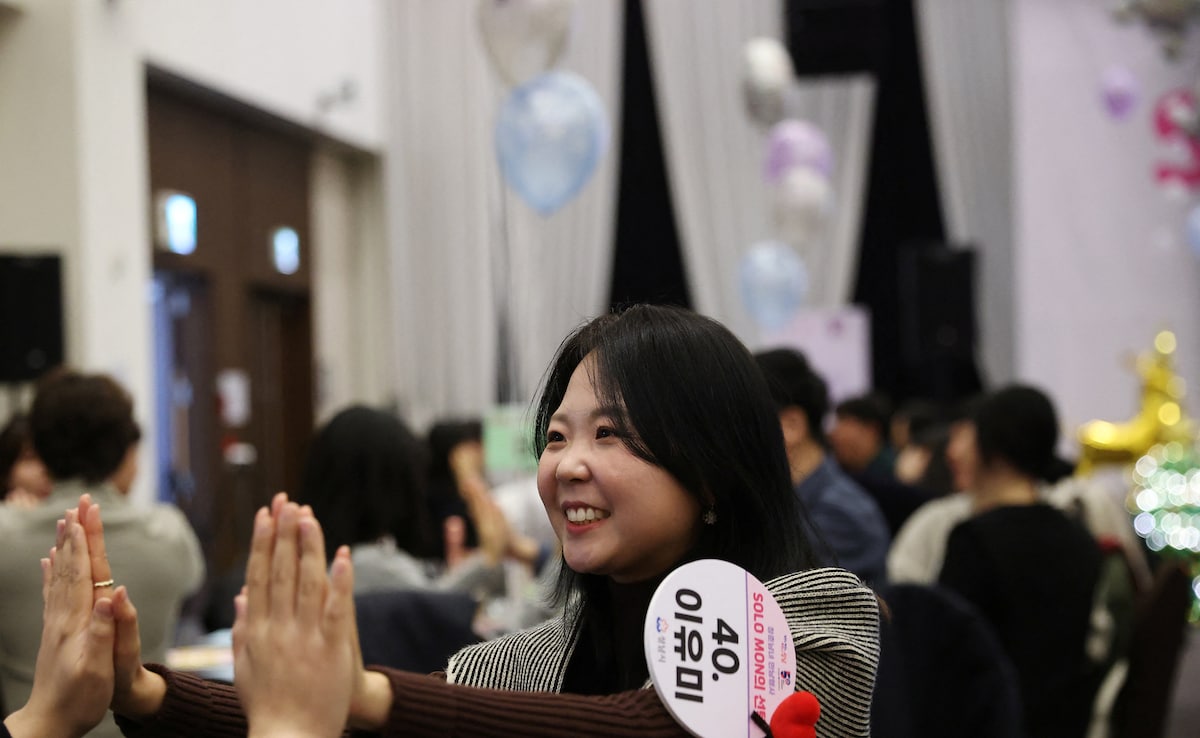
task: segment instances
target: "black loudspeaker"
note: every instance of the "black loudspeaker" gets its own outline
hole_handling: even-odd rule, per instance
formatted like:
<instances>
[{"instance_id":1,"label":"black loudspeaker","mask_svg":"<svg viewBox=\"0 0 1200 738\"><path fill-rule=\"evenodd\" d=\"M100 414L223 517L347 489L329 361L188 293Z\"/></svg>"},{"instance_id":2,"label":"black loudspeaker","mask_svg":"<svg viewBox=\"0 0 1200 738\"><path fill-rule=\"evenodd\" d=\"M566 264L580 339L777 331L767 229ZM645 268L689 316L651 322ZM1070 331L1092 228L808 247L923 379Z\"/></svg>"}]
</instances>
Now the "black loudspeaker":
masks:
<instances>
[{"instance_id":1,"label":"black loudspeaker","mask_svg":"<svg viewBox=\"0 0 1200 738\"><path fill-rule=\"evenodd\" d=\"M49 369L63 362L63 318L60 256L34 256L0 255L0 382L9 383L25 382L36 379Z\"/></svg>"},{"instance_id":2,"label":"black loudspeaker","mask_svg":"<svg viewBox=\"0 0 1200 738\"><path fill-rule=\"evenodd\" d=\"M982 385L976 363L977 329L975 302L976 254L974 248L953 246L942 243L918 243L901 246L898 257L898 284L901 363L916 393L941 400L951 400L979 390Z\"/></svg>"},{"instance_id":3,"label":"black loudspeaker","mask_svg":"<svg viewBox=\"0 0 1200 738\"><path fill-rule=\"evenodd\" d=\"M888 0L789 0L785 5L785 29L787 44L797 73L801 75L821 75L878 70L885 61L891 21L887 13Z\"/></svg>"}]
</instances>

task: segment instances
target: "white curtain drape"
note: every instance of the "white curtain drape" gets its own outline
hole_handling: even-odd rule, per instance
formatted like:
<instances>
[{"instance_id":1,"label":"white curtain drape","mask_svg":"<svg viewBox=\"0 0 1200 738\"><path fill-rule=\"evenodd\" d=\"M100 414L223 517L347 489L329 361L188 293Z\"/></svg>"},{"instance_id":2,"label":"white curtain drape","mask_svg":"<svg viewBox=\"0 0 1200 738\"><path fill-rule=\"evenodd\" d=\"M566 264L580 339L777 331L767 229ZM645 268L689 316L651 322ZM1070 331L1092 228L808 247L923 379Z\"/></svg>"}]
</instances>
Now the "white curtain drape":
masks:
<instances>
[{"instance_id":1,"label":"white curtain drape","mask_svg":"<svg viewBox=\"0 0 1200 738\"><path fill-rule=\"evenodd\" d=\"M836 307L847 304L853 296L869 166L876 86L874 78L868 74L802 78L787 105L789 117L806 119L824 131L834 155L835 169L831 178L834 190L832 211L821 247L807 249L803 254L812 279L807 305L817 308Z\"/></svg>"},{"instance_id":2,"label":"white curtain drape","mask_svg":"<svg viewBox=\"0 0 1200 738\"><path fill-rule=\"evenodd\" d=\"M931 116L932 142L948 236L954 242L976 246L978 256L976 305L979 324L982 369L988 382L1009 381L1014 375L1014 243L1012 108L1009 77L1009 2L964 2L960 0L918 0L916 7L918 41Z\"/></svg>"},{"instance_id":3,"label":"white curtain drape","mask_svg":"<svg viewBox=\"0 0 1200 738\"><path fill-rule=\"evenodd\" d=\"M430 1L387 3L388 151L385 173L394 309L397 314L396 395L407 418L419 427L444 415L482 414L496 401L498 360L515 371L508 390L519 401L526 401L562 336L582 319L603 309L609 270L615 182L614 156L611 150L581 194L548 219L538 216L502 186L493 148L493 123L507 90L491 69L478 34L477 3ZM560 67L589 79L605 103L615 129L619 113L621 4L602 0L580 0L576 3L572 38ZM512 353L498 358L498 306L508 306Z\"/></svg>"},{"instance_id":4,"label":"white curtain drape","mask_svg":"<svg viewBox=\"0 0 1200 738\"><path fill-rule=\"evenodd\" d=\"M644 5L659 117L676 217L681 235L685 266L695 309L724 322L749 344L757 343L758 331L742 303L738 281L739 262L751 243L772 236L770 189L761 176L767 135L745 113L741 87L744 45L754 36L782 37L783 12L780 0L724 0L706 5L701 13L690 0L648 0ZM867 170L875 83L868 77L854 76L822 79L804 78L789 104L789 113L812 121L826 132L835 153L835 212L822 250L805 254L813 286L807 303L814 306L842 305L849 299L854 266L857 261L863 187Z\"/></svg>"}]
</instances>

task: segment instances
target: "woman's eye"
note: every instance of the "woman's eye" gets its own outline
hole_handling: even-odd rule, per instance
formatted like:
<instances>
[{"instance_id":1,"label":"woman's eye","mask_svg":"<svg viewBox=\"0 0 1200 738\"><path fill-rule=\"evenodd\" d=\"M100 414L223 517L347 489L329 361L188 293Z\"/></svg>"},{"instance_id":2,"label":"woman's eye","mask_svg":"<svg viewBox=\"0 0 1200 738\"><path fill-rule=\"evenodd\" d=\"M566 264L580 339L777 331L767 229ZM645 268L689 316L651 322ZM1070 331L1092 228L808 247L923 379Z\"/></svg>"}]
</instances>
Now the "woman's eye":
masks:
<instances>
[{"instance_id":1,"label":"woman's eye","mask_svg":"<svg viewBox=\"0 0 1200 738\"><path fill-rule=\"evenodd\" d=\"M616 432L613 428L602 426L597 428L596 433L596 438L599 439L608 438L617 436Z\"/></svg>"},{"instance_id":2,"label":"woman's eye","mask_svg":"<svg viewBox=\"0 0 1200 738\"><path fill-rule=\"evenodd\" d=\"M557 431L547 431L546 439L548 443L554 443L561 442L565 439L562 433Z\"/></svg>"}]
</instances>

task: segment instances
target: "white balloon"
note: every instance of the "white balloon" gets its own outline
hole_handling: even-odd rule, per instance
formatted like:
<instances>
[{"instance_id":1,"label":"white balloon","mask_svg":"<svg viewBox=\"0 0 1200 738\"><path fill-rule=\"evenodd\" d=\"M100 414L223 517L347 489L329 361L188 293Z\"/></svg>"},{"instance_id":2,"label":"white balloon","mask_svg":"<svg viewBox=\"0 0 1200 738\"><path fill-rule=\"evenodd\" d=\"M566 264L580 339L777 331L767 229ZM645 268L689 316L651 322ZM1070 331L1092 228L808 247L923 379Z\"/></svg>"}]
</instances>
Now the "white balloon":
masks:
<instances>
[{"instance_id":1,"label":"white balloon","mask_svg":"<svg viewBox=\"0 0 1200 738\"><path fill-rule=\"evenodd\" d=\"M478 21L485 48L497 72L509 85L519 85L548 70L561 58L569 37L574 0L481 0L479 4Z\"/></svg>"},{"instance_id":2,"label":"white balloon","mask_svg":"<svg viewBox=\"0 0 1200 738\"><path fill-rule=\"evenodd\" d=\"M795 78L791 56L786 49L776 38L760 37L749 40L744 49L743 91L747 108L752 119L764 126L770 126L784 118L786 98Z\"/></svg>"},{"instance_id":3,"label":"white balloon","mask_svg":"<svg viewBox=\"0 0 1200 738\"><path fill-rule=\"evenodd\" d=\"M776 232L784 241L800 248L821 237L833 206L833 192L829 181L817 170L807 167L797 167L788 171L776 186L773 201L773 213Z\"/></svg>"}]
</instances>

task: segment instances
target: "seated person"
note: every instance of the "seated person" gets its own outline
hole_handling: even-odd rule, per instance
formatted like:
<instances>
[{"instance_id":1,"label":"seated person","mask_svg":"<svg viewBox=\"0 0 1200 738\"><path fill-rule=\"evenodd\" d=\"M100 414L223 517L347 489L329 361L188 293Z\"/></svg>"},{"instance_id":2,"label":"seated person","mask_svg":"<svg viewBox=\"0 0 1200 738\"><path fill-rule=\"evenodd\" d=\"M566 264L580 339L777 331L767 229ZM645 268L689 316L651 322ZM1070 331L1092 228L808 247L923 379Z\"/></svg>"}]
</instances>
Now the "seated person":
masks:
<instances>
[{"instance_id":1,"label":"seated person","mask_svg":"<svg viewBox=\"0 0 1200 738\"><path fill-rule=\"evenodd\" d=\"M461 525L462 542L468 550L479 546L478 535L470 518L466 502L460 492L459 474L455 466L463 466L459 459L470 454L482 457L482 422L477 419L457 420L446 418L433 422L426 435L426 444L429 454L427 493L435 545L432 552L438 559L446 555L446 523L455 516L462 522L452 522L452 526Z\"/></svg>"},{"instance_id":2,"label":"seated person","mask_svg":"<svg viewBox=\"0 0 1200 738\"><path fill-rule=\"evenodd\" d=\"M1033 738L1082 738L1088 730L1098 673L1086 652L1101 561L1100 547L1082 525L1043 500L1041 484L1057 468L1058 418L1047 396L1032 387L1013 385L986 396L975 411L969 448L963 449L957 466L968 475L972 516L954 528L949 537L939 582L971 603L993 627L1015 668L1025 712L1025 730Z\"/></svg>"},{"instance_id":3,"label":"seated person","mask_svg":"<svg viewBox=\"0 0 1200 738\"><path fill-rule=\"evenodd\" d=\"M959 402L949 414L947 437L944 445L943 458L937 461L945 468L949 493L926 502L911 514L897 533L888 552L887 563L889 581L893 583L936 584L943 563L946 542L951 530L970 515L972 504L966 491L974 481L973 472L965 462L973 452L974 438L973 416L982 398L974 396Z\"/></svg>"},{"instance_id":4,"label":"seated person","mask_svg":"<svg viewBox=\"0 0 1200 738\"><path fill-rule=\"evenodd\" d=\"M24 507L34 507L42 503L50 493L52 484L44 465L34 450L28 416L22 413L15 414L0 433L0 478L3 482L4 503Z\"/></svg>"},{"instance_id":5,"label":"seated person","mask_svg":"<svg viewBox=\"0 0 1200 738\"><path fill-rule=\"evenodd\" d=\"M835 457L842 468L855 477L872 477L887 480L894 480L895 452L889 441L891 412L888 401L880 394L868 394L843 400L834 409L835 421L829 433L829 442Z\"/></svg>"},{"instance_id":6,"label":"seated person","mask_svg":"<svg viewBox=\"0 0 1200 738\"><path fill-rule=\"evenodd\" d=\"M428 455L425 446L396 415L364 406L351 406L339 412L317 430L309 447L297 502L310 505L325 530L326 551L332 552L344 544L350 547L355 566L355 593L413 588L462 589L482 596L503 587L501 564L509 546L508 531L501 521L474 521L480 538L480 549L443 573L430 563L443 557L434 550L435 536L426 492ZM484 501L471 509L480 516L499 512Z\"/></svg>"},{"instance_id":7,"label":"seated person","mask_svg":"<svg viewBox=\"0 0 1200 738\"><path fill-rule=\"evenodd\" d=\"M39 383L30 416L33 443L53 482L53 488L44 505L29 510L0 505L0 590L6 595L0 599L0 676L7 705L22 705L30 696L41 629L41 580L37 566L47 541L53 540L61 511L86 494L105 510L113 576L138 598L142 650L157 660L164 660L167 647L172 644L182 600L200 585L205 568L198 540L184 515L172 505L132 506L126 499L136 474L139 433L130 396L110 377L63 370L49 375ZM110 717L90 735L120 736Z\"/></svg>"},{"instance_id":8,"label":"seated person","mask_svg":"<svg viewBox=\"0 0 1200 738\"><path fill-rule=\"evenodd\" d=\"M885 563L890 537L885 520L876 502L854 481L845 475L827 451L822 421L829 407L826 383L811 367L803 354L795 349L779 348L757 353L755 358L766 380L777 408L792 479L798 500L807 512L817 540L826 543L828 562L848 569L868 583L882 583L885 578Z\"/></svg>"}]
</instances>

